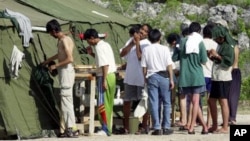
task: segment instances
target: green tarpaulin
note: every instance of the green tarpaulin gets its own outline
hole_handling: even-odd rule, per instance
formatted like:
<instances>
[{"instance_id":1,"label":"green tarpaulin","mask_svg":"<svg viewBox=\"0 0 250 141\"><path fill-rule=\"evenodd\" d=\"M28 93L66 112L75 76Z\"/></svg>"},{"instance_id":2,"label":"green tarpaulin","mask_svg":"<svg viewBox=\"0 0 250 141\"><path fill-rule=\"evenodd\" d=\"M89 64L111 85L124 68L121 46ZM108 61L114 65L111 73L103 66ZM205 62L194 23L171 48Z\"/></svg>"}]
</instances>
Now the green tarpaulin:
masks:
<instances>
[{"instance_id":1,"label":"green tarpaulin","mask_svg":"<svg viewBox=\"0 0 250 141\"><path fill-rule=\"evenodd\" d=\"M57 112L59 100L58 91L58 79L53 77L53 92L44 92L44 86L41 90L41 87L33 77L40 62L44 60L44 54L40 46L42 46L47 57L49 57L55 54L57 50L56 45L57 41L44 31L34 30L32 31L34 37L29 47L26 48L22 46L22 37L19 36L16 25L15 27L10 19L2 17L0 19L0 139L9 139L19 137L25 139L43 137L45 133L58 128L58 112ZM88 28L95 28L101 33L107 33L107 37L105 40L111 44L115 54L117 64L121 64L122 60L119 56L119 50L125 43L129 37L128 32L129 27L137 22L106 9L100 7L86 0L0 0L0 12L2 12L6 9L23 14L29 18L33 27L40 27L43 29L48 21L52 19L57 19L62 26L63 32L67 33L74 38L76 44L76 48L74 51L74 64L92 64L94 59L90 56L85 54L84 49L87 45L86 42L79 39L78 34L83 32ZM14 44L25 54L25 59L21 62L22 66L19 71L19 75L17 79L10 78L9 70L10 58ZM74 31L74 34L70 34L69 30ZM41 43L39 45L38 34L40 38Z\"/></svg>"}]
</instances>

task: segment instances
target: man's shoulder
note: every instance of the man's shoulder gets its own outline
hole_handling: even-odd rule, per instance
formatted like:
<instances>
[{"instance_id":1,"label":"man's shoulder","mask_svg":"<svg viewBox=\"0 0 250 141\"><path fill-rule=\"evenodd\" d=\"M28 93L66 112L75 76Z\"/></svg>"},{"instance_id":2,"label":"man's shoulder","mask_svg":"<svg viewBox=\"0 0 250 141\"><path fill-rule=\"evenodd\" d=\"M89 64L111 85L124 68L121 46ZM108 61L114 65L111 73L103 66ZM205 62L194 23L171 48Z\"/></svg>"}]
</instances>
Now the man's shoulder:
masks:
<instances>
[{"instance_id":1,"label":"man's shoulder","mask_svg":"<svg viewBox=\"0 0 250 141\"><path fill-rule=\"evenodd\" d=\"M147 45L145 44L149 45L152 43L147 39L143 39L141 40L140 41L141 46L143 44L144 44Z\"/></svg>"},{"instance_id":2,"label":"man's shoulder","mask_svg":"<svg viewBox=\"0 0 250 141\"><path fill-rule=\"evenodd\" d=\"M212 39L208 38L204 38L203 41L204 45L205 43L206 48L213 48L213 49L217 48L218 45L217 42L216 42Z\"/></svg>"},{"instance_id":3,"label":"man's shoulder","mask_svg":"<svg viewBox=\"0 0 250 141\"><path fill-rule=\"evenodd\" d=\"M97 45L105 46L109 46L111 45L107 42L103 40L100 40Z\"/></svg>"}]
</instances>

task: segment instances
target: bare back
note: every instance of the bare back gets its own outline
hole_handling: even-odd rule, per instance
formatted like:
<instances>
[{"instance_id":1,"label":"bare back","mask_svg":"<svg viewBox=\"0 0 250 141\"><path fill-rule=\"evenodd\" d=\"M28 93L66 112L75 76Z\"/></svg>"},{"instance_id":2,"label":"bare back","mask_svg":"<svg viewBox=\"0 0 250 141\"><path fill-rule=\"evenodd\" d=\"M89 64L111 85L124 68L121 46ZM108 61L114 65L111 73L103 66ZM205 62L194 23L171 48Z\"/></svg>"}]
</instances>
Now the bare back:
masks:
<instances>
[{"instance_id":1,"label":"bare back","mask_svg":"<svg viewBox=\"0 0 250 141\"><path fill-rule=\"evenodd\" d=\"M74 44L72 40L69 36L65 36L59 40L58 41L58 46L57 44L58 50L58 61L61 62L69 58L73 60L73 52Z\"/></svg>"}]
</instances>

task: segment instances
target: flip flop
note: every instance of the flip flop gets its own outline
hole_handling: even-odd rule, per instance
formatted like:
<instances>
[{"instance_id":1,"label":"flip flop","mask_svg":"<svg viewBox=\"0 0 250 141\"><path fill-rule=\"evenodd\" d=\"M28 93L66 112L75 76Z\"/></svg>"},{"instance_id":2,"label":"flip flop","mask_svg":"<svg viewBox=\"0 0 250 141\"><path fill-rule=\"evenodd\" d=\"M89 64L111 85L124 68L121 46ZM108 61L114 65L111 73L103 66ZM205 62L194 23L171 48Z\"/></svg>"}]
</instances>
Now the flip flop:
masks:
<instances>
[{"instance_id":1,"label":"flip flop","mask_svg":"<svg viewBox=\"0 0 250 141\"><path fill-rule=\"evenodd\" d=\"M68 136L64 133L60 133L56 136L59 138L64 138Z\"/></svg>"},{"instance_id":2,"label":"flip flop","mask_svg":"<svg viewBox=\"0 0 250 141\"><path fill-rule=\"evenodd\" d=\"M229 125L236 125L236 122L235 121L231 121L230 120Z\"/></svg>"},{"instance_id":3,"label":"flip flop","mask_svg":"<svg viewBox=\"0 0 250 141\"><path fill-rule=\"evenodd\" d=\"M188 128L184 126L180 126L179 129L179 131L184 131L188 130Z\"/></svg>"},{"instance_id":4,"label":"flip flop","mask_svg":"<svg viewBox=\"0 0 250 141\"><path fill-rule=\"evenodd\" d=\"M211 133L215 132L217 129L213 129L212 127L208 129L208 132Z\"/></svg>"},{"instance_id":5,"label":"flip flop","mask_svg":"<svg viewBox=\"0 0 250 141\"><path fill-rule=\"evenodd\" d=\"M135 131L135 135L148 134L148 133L147 129L143 128L140 128L136 133Z\"/></svg>"},{"instance_id":6,"label":"flip flop","mask_svg":"<svg viewBox=\"0 0 250 141\"><path fill-rule=\"evenodd\" d=\"M203 135L207 135L209 132L210 131L206 131L202 130L201 134Z\"/></svg>"}]
</instances>

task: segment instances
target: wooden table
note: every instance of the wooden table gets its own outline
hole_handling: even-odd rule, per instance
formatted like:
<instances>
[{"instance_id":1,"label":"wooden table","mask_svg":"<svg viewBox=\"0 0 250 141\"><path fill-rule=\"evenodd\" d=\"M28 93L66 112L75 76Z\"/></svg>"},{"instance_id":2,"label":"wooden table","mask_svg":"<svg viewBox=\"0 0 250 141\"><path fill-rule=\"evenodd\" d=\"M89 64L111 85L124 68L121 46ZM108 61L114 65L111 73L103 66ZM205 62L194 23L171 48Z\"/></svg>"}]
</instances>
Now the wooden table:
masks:
<instances>
[{"instance_id":1,"label":"wooden table","mask_svg":"<svg viewBox=\"0 0 250 141\"><path fill-rule=\"evenodd\" d=\"M95 103L96 85L96 76L95 78L96 70L96 66L92 65L75 65L75 67L74 67L76 72L75 77L75 86L77 87L76 90L78 89L81 91L75 91L81 93L80 95L85 94L81 89L79 89L80 84L84 81L90 81L90 102L89 106L90 110L89 115L89 135L93 135L94 134L94 130L95 122L94 124L95 110ZM116 73L117 80L118 79L123 79L124 77L124 70L118 70ZM118 105L123 104L123 100L120 98L120 94L117 94L117 100L116 98L114 102L120 104Z\"/></svg>"},{"instance_id":2,"label":"wooden table","mask_svg":"<svg viewBox=\"0 0 250 141\"><path fill-rule=\"evenodd\" d=\"M90 73L76 73L75 76L75 85L76 87L80 85L82 82L83 81L87 81L87 80L89 81L90 79L90 104L89 109L90 107L89 116L90 116L89 119L89 135L93 135L94 133L94 123L95 107L95 101L96 85L96 79L94 75ZM83 92L82 94L84 94Z\"/></svg>"}]
</instances>

